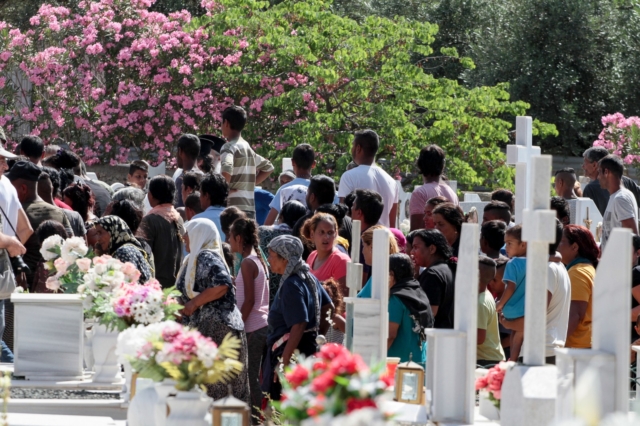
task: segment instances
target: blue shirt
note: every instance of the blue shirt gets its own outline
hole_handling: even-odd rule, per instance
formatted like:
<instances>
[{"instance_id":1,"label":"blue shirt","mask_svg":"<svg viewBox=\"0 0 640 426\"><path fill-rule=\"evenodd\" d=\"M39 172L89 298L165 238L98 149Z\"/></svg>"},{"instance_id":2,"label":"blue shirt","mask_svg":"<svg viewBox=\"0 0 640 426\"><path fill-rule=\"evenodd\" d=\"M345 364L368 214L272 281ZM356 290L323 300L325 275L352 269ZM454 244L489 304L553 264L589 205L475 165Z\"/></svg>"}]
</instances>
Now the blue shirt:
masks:
<instances>
[{"instance_id":1,"label":"blue shirt","mask_svg":"<svg viewBox=\"0 0 640 426\"><path fill-rule=\"evenodd\" d=\"M372 276L371 278L370 276L365 285L358 294L357 297L360 298L371 298L372 288Z\"/></svg>"},{"instance_id":2,"label":"blue shirt","mask_svg":"<svg viewBox=\"0 0 640 426\"><path fill-rule=\"evenodd\" d=\"M260 188L255 188L254 193L255 206L256 216L256 221L259 225L263 225L270 210L270 203L272 203L274 199L274 195L270 193L270 192Z\"/></svg>"},{"instance_id":3,"label":"blue shirt","mask_svg":"<svg viewBox=\"0 0 640 426\"><path fill-rule=\"evenodd\" d=\"M310 183L310 179L301 178L297 178L286 184L281 186L276 193L272 201L270 202L269 207L275 209L279 214L282 207L281 196L281 190L290 186L295 185L303 185L308 187Z\"/></svg>"},{"instance_id":4,"label":"blue shirt","mask_svg":"<svg viewBox=\"0 0 640 426\"><path fill-rule=\"evenodd\" d=\"M503 314L507 320L512 320L518 318L523 317L525 313L525 299L526 263L526 257L514 257L506 265L503 278L503 282L507 283L507 281L515 283L516 289L512 296L506 303L503 308Z\"/></svg>"},{"instance_id":5,"label":"blue shirt","mask_svg":"<svg viewBox=\"0 0 640 426\"><path fill-rule=\"evenodd\" d=\"M293 326L303 322L307 322L306 330L316 327L316 322L315 303L314 296L309 287L298 275L291 275L286 281L282 283L278 291L275 296L268 315L268 331L267 344L271 345L281 337L290 331ZM312 276L316 286L320 300L320 307L331 303L331 299L318 280Z\"/></svg>"},{"instance_id":6,"label":"blue shirt","mask_svg":"<svg viewBox=\"0 0 640 426\"><path fill-rule=\"evenodd\" d=\"M192 219L199 219L203 218L208 219L214 222L221 237L221 238L225 237L221 227L220 220L220 215L225 208L221 206L210 206L204 211L194 216Z\"/></svg>"}]
</instances>

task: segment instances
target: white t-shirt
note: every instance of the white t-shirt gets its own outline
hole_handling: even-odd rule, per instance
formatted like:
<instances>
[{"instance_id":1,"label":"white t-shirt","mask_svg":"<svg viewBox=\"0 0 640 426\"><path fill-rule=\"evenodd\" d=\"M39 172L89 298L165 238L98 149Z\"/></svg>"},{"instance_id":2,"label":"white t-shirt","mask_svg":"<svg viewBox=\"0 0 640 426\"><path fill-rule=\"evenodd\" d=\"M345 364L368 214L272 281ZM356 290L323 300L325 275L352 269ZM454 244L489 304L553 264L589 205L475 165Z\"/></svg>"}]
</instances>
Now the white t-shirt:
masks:
<instances>
[{"instance_id":1,"label":"white t-shirt","mask_svg":"<svg viewBox=\"0 0 640 426\"><path fill-rule=\"evenodd\" d=\"M361 165L343 174L340 180L338 195L341 198L346 197L348 194L357 189L368 189L378 192L382 197L384 209L381 217L379 223L385 226L390 227L389 216L393 204L398 202L398 183L382 169L375 165L369 166Z\"/></svg>"},{"instance_id":2,"label":"white t-shirt","mask_svg":"<svg viewBox=\"0 0 640 426\"><path fill-rule=\"evenodd\" d=\"M570 279L564 264L557 262L548 262L548 290L552 295L550 302L547 309L546 328L546 345L545 352L547 357L555 356L554 348L559 348L564 347L568 328L568 324L571 296L571 288Z\"/></svg>"},{"instance_id":3,"label":"white t-shirt","mask_svg":"<svg viewBox=\"0 0 640 426\"><path fill-rule=\"evenodd\" d=\"M637 224L638 220L638 205L632 192L623 187L621 187L618 191L611 195L604 214L603 221L603 228L601 244L603 250L613 229L622 226L622 221L627 219L634 218Z\"/></svg>"},{"instance_id":4,"label":"white t-shirt","mask_svg":"<svg viewBox=\"0 0 640 426\"><path fill-rule=\"evenodd\" d=\"M293 200L301 202L306 207L306 197L308 189L308 185L300 184L296 185L291 185L286 187L279 190L280 198L281 203L279 211L280 211L282 206L288 202Z\"/></svg>"},{"instance_id":5,"label":"white t-shirt","mask_svg":"<svg viewBox=\"0 0 640 426\"><path fill-rule=\"evenodd\" d=\"M17 229L18 215L20 209L22 208L15 188L6 176L0 176L0 205L11 222L14 228ZM15 236L15 234L1 211L3 228L2 231L5 235L11 236Z\"/></svg>"}]
</instances>

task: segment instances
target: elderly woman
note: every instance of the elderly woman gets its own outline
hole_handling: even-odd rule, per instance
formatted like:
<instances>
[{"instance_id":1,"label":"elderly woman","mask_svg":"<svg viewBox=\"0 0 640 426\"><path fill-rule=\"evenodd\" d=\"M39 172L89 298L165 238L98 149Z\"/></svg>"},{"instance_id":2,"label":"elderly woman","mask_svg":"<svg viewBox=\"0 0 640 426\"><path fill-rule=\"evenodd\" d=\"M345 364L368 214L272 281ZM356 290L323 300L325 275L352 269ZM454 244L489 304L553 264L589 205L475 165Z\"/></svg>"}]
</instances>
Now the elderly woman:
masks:
<instances>
[{"instance_id":1,"label":"elderly woman","mask_svg":"<svg viewBox=\"0 0 640 426\"><path fill-rule=\"evenodd\" d=\"M296 237L288 235L282 235L273 239L269 245L269 263L273 271L282 275L281 285L271 306L268 319L269 333L267 337L267 353L262 365L262 391L268 393L272 400L280 400L281 387L276 374L280 357L284 365L288 365L295 350L307 356L314 354L318 350L316 338L319 333L324 335L329 326L325 320L327 311L332 308L331 300L319 281L309 271L309 267L302 258L303 250L302 242Z\"/></svg>"},{"instance_id":2,"label":"elderly woman","mask_svg":"<svg viewBox=\"0 0 640 426\"><path fill-rule=\"evenodd\" d=\"M98 255L102 255L107 254L123 262L129 262L135 265L141 274L140 281L142 283L146 282L153 277L153 271L150 265L148 255L143 246L134 236L129 227L124 220L116 216L106 216L93 222L95 230L88 237L88 241L94 242L94 249Z\"/></svg>"},{"instance_id":3,"label":"elderly woman","mask_svg":"<svg viewBox=\"0 0 640 426\"><path fill-rule=\"evenodd\" d=\"M184 306L182 324L196 329L219 345L229 333L241 341L238 360L247 366L247 341L241 314L236 305L235 289L230 273L223 256L221 239L214 222L207 219L194 219L187 224L184 238L189 255L185 257L178 273L177 288L182 294L181 298ZM207 386L207 395L215 400L228 396L228 384L232 386L234 396L243 401L250 403L248 372L246 368L229 383L218 383Z\"/></svg>"}]
</instances>

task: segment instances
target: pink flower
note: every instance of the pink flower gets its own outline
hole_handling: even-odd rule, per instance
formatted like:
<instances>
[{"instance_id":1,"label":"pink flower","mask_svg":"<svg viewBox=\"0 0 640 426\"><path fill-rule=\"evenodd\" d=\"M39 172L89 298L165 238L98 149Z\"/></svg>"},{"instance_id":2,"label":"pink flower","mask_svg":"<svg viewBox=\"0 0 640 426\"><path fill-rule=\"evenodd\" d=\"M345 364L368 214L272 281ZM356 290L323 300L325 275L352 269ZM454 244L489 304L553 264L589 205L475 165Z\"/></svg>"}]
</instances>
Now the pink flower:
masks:
<instances>
[{"instance_id":1,"label":"pink flower","mask_svg":"<svg viewBox=\"0 0 640 426\"><path fill-rule=\"evenodd\" d=\"M54 265L56 269L58 277L59 276L63 275L66 273L68 266L67 262L60 257L61 258L57 258L54 262Z\"/></svg>"},{"instance_id":2,"label":"pink flower","mask_svg":"<svg viewBox=\"0 0 640 426\"><path fill-rule=\"evenodd\" d=\"M91 266L91 260L87 258L80 258L82 259L77 259L75 263L80 271L84 273L88 272Z\"/></svg>"},{"instance_id":3,"label":"pink flower","mask_svg":"<svg viewBox=\"0 0 640 426\"><path fill-rule=\"evenodd\" d=\"M61 285L60 281L59 281L54 277L49 277L46 281L46 288L55 292L56 292L60 289Z\"/></svg>"},{"instance_id":4,"label":"pink flower","mask_svg":"<svg viewBox=\"0 0 640 426\"><path fill-rule=\"evenodd\" d=\"M96 265L106 265L111 258L111 256L107 255L102 255L104 256L95 257L93 260L93 264Z\"/></svg>"}]
</instances>

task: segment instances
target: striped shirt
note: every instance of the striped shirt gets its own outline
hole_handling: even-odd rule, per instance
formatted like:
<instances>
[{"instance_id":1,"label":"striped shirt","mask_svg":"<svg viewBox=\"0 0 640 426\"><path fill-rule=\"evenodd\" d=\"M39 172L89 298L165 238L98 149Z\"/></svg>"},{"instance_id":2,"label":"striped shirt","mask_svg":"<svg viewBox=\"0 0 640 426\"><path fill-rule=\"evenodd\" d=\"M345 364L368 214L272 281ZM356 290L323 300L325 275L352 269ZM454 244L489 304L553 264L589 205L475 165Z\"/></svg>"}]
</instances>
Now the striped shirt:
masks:
<instances>
[{"instance_id":1,"label":"striped shirt","mask_svg":"<svg viewBox=\"0 0 640 426\"><path fill-rule=\"evenodd\" d=\"M254 192L256 181L256 176L258 172L269 172L275 170L270 161L255 153L246 140L240 136L236 139L228 142L221 148L221 172L231 174L231 179L229 183L230 191L227 201L227 206L235 206L251 215L255 215L255 207Z\"/></svg>"}]
</instances>

